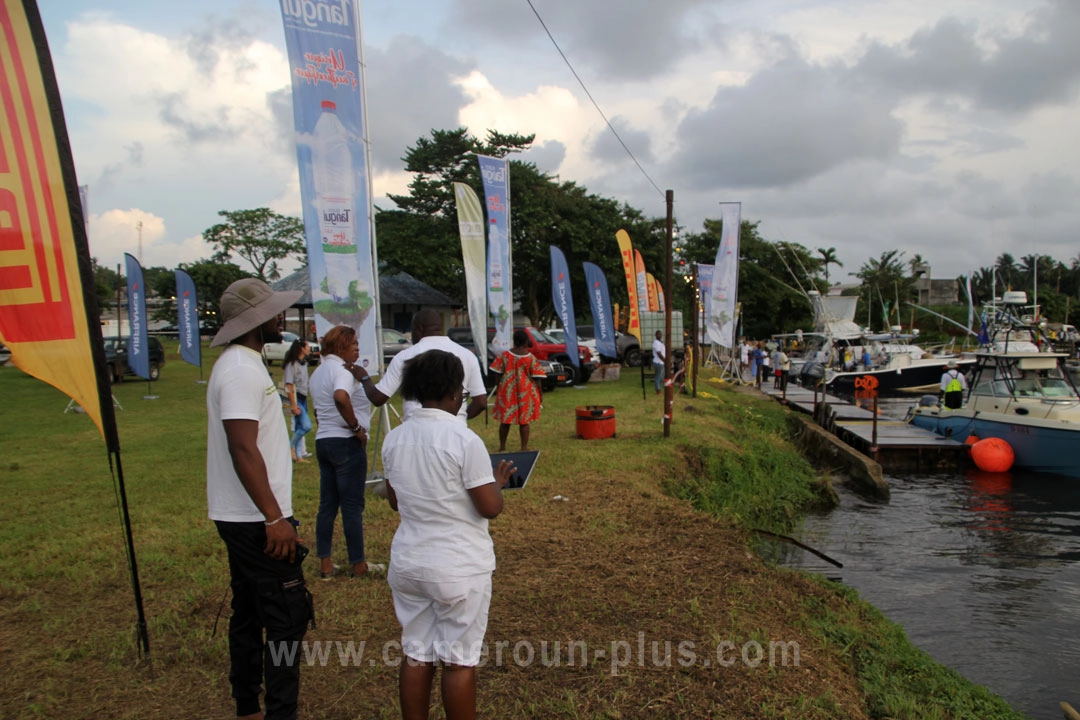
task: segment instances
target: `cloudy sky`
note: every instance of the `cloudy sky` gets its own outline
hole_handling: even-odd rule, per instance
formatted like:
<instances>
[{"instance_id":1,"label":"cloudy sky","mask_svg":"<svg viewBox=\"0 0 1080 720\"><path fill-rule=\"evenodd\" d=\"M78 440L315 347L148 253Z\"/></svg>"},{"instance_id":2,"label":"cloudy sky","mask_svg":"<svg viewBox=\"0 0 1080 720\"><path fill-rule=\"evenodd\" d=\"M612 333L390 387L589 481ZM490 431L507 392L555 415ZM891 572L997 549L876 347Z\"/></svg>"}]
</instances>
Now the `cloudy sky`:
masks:
<instances>
[{"instance_id":1,"label":"cloudy sky","mask_svg":"<svg viewBox=\"0 0 1080 720\"><path fill-rule=\"evenodd\" d=\"M674 189L678 224L696 232L722 201L742 201L744 219L760 221L764 237L837 250L845 274L888 249L923 255L936 277L949 277L989 264L1001 253L1050 255L1066 263L1080 254L1076 127L1080 127L1080 2L1065 0L533 0L534 5L604 111L659 189ZM288 72L279 6L274 0L49 0L39 3L55 63L80 182L90 186L91 251L103 264L116 265L125 251L137 253L141 221L143 265L173 265L211 255L200 233L218 221L217 211L269 206L281 213L300 215ZM401 159L406 147L433 128L536 133L535 149L526 156L542 170L662 217L663 196L623 152L555 50L526 0L368 0L362 6L376 203L387 207L386 192L403 192L408 181Z\"/></svg>"}]
</instances>

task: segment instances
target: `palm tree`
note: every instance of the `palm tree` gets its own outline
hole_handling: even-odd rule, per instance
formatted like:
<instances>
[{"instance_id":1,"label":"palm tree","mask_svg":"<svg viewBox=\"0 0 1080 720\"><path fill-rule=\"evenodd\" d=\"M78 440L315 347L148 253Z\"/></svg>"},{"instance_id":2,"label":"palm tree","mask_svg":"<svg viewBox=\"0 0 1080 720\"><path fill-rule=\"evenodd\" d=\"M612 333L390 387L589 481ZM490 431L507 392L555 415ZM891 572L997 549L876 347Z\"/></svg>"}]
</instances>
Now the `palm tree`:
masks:
<instances>
[{"instance_id":1,"label":"palm tree","mask_svg":"<svg viewBox=\"0 0 1080 720\"><path fill-rule=\"evenodd\" d=\"M836 250L833 246L827 249L818 248L818 252L822 258L822 263L824 268L827 290L830 285L830 280L829 265L834 264L839 267L843 267L843 264L837 259Z\"/></svg>"},{"instance_id":2,"label":"palm tree","mask_svg":"<svg viewBox=\"0 0 1080 720\"><path fill-rule=\"evenodd\" d=\"M916 277L921 272L928 272L928 267L923 257L919 254L915 254L908 262L912 277Z\"/></svg>"},{"instance_id":3,"label":"palm tree","mask_svg":"<svg viewBox=\"0 0 1080 720\"><path fill-rule=\"evenodd\" d=\"M1014 281L1017 270L1014 258L1010 253L1004 253L997 258L995 265L997 276L1004 289L1011 289Z\"/></svg>"}]
</instances>

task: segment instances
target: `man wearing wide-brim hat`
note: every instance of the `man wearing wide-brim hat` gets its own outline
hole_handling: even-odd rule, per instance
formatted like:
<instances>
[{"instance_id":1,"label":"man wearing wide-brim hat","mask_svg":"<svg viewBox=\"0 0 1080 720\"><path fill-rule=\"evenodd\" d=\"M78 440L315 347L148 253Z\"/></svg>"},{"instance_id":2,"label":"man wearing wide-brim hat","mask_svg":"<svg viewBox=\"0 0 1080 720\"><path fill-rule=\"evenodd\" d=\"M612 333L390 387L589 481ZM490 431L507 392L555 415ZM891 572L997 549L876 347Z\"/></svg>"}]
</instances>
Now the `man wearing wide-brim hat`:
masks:
<instances>
[{"instance_id":1,"label":"man wearing wide-brim hat","mask_svg":"<svg viewBox=\"0 0 1080 720\"><path fill-rule=\"evenodd\" d=\"M265 342L280 342L279 316L301 296L300 292L273 292L265 282L251 278L233 282L224 292L219 305L224 323L212 341L210 347L226 346L212 370L207 390L207 490L209 514L227 548L231 579L232 613L229 623L230 679L238 717L262 718L259 696L265 681L265 719L296 718L299 681L299 655L281 652L276 664L264 648L263 631L267 645L290 649L303 638L313 611L300 564L305 550L298 543L292 516L292 466L287 429L278 393L260 354Z\"/></svg>"}]
</instances>

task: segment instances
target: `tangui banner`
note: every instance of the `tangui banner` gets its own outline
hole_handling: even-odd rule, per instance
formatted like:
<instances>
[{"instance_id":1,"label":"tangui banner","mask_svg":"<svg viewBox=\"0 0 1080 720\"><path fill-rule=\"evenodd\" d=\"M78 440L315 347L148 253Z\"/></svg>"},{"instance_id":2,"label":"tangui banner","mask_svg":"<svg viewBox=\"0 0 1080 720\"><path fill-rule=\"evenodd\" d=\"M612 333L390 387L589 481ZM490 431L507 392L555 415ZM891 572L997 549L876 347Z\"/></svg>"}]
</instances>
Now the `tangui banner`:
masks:
<instances>
[{"instance_id":1,"label":"tangui banner","mask_svg":"<svg viewBox=\"0 0 1080 720\"><path fill-rule=\"evenodd\" d=\"M144 283L142 269L137 259L132 255L124 253L128 304L129 329L130 333L127 344L127 363L136 375L145 379L150 379L149 353L146 320L146 304Z\"/></svg>"},{"instance_id":2,"label":"tangui banner","mask_svg":"<svg viewBox=\"0 0 1080 720\"><path fill-rule=\"evenodd\" d=\"M485 240L482 208L475 192L466 183L454 182L455 198L462 248L462 252L467 294L468 311L474 344L477 349L483 371L487 373L487 321L485 279Z\"/></svg>"},{"instance_id":3,"label":"tangui banner","mask_svg":"<svg viewBox=\"0 0 1080 720\"><path fill-rule=\"evenodd\" d=\"M373 241L370 218L371 204L364 142L365 118L363 83L359 61L359 12L354 0L337 0L332 3L314 3L282 0L281 5L292 83L293 110L311 289L317 335L322 336L334 325L347 325L356 329L360 347L359 363L370 373L377 373L381 356L376 330L378 318L378 284L373 259ZM307 11L318 6L317 14Z\"/></svg>"},{"instance_id":4,"label":"tangui banner","mask_svg":"<svg viewBox=\"0 0 1080 720\"><path fill-rule=\"evenodd\" d=\"M197 297L196 289L192 277L182 269L175 270L176 298L178 317L177 327L179 336L181 358L188 363L201 368L201 352Z\"/></svg>"},{"instance_id":5,"label":"tangui banner","mask_svg":"<svg viewBox=\"0 0 1080 720\"><path fill-rule=\"evenodd\" d=\"M721 339L718 334L719 328L707 320L710 316L711 300L711 291L714 269L714 265L698 263L697 268L697 274L698 290L700 306L699 310L705 321L703 331L708 343L717 345L721 344Z\"/></svg>"},{"instance_id":6,"label":"tangui banner","mask_svg":"<svg viewBox=\"0 0 1080 720\"><path fill-rule=\"evenodd\" d=\"M598 265L587 262L583 263L594 324L594 332L598 352L602 355L613 358L617 356L617 351L609 292L605 275Z\"/></svg>"},{"instance_id":7,"label":"tangui banner","mask_svg":"<svg viewBox=\"0 0 1080 720\"><path fill-rule=\"evenodd\" d=\"M724 347L733 347L734 341L739 262L739 232L741 217L741 203L720 203L722 224L721 233L721 241L717 251L710 294L710 305L706 320L710 337L715 338L715 342Z\"/></svg>"},{"instance_id":8,"label":"tangui banner","mask_svg":"<svg viewBox=\"0 0 1080 720\"><path fill-rule=\"evenodd\" d=\"M566 350L573 365L578 367L580 363L577 341L575 316L570 284L570 277L567 263L564 255L560 249L552 245L549 249L550 253L552 280L552 297L555 310L564 328Z\"/></svg>"},{"instance_id":9,"label":"tangui banner","mask_svg":"<svg viewBox=\"0 0 1080 720\"><path fill-rule=\"evenodd\" d=\"M478 155L486 203L488 222L488 242L487 274L489 311L494 320L495 334L492 345L498 354L504 352L512 346L513 321L512 260L510 245L509 174L508 162L504 159Z\"/></svg>"},{"instance_id":10,"label":"tangui banner","mask_svg":"<svg viewBox=\"0 0 1080 720\"><path fill-rule=\"evenodd\" d=\"M113 409L104 369L104 359L91 264L78 187L60 101L44 31L34 2L0 0L0 168L0 341L11 350L13 363L28 374L53 386L76 401L97 426L110 450L118 447Z\"/></svg>"},{"instance_id":11,"label":"tangui banner","mask_svg":"<svg viewBox=\"0 0 1080 720\"><path fill-rule=\"evenodd\" d=\"M624 270L628 296L628 312L629 318L627 328L627 334L632 335L641 341L640 322L638 311L638 298L636 278L634 264L634 253L630 237L624 229L616 231L616 237L619 247Z\"/></svg>"}]
</instances>

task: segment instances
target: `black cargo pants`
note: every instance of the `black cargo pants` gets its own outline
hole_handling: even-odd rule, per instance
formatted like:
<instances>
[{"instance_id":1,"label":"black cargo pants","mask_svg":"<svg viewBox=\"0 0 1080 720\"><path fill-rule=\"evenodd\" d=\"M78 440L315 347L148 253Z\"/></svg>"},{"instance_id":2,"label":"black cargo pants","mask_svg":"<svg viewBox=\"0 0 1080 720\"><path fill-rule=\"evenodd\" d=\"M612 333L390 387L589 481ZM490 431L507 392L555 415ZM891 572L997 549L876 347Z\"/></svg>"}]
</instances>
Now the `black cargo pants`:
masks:
<instances>
[{"instance_id":1,"label":"black cargo pants","mask_svg":"<svg viewBox=\"0 0 1080 720\"><path fill-rule=\"evenodd\" d=\"M266 535L264 522L232 522L214 521L227 549L231 577L232 615L229 622L230 681L239 717L260 712L259 698L264 678L266 686L265 720L293 720L297 715L300 661L303 656L299 645L314 614L310 592L306 588L301 565L273 559L264 553Z\"/></svg>"}]
</instances>

